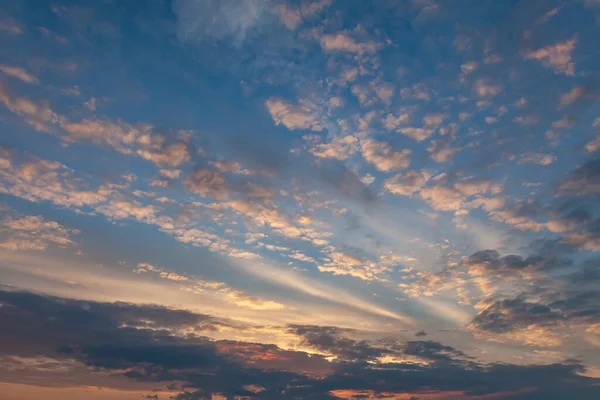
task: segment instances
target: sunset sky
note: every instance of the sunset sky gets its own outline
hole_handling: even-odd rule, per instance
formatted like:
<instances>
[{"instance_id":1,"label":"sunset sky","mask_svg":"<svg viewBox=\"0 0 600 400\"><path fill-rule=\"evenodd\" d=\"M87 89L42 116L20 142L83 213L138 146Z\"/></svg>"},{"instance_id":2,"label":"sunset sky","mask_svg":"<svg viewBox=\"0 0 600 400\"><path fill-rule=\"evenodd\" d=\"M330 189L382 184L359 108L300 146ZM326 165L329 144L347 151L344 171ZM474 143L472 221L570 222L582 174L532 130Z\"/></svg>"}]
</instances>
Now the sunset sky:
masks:
<instances>
[{"instance_id":1,"label":"sunset sky","mask_svg":"<svg viewBox=\"0 0 600 400\"><path fill-rule=\"evenodd\" d=\"M600 399L600 0L499 0L11 0L0 4L0 400L255 399L549 400Z\"/></svg>"}]
</instances>

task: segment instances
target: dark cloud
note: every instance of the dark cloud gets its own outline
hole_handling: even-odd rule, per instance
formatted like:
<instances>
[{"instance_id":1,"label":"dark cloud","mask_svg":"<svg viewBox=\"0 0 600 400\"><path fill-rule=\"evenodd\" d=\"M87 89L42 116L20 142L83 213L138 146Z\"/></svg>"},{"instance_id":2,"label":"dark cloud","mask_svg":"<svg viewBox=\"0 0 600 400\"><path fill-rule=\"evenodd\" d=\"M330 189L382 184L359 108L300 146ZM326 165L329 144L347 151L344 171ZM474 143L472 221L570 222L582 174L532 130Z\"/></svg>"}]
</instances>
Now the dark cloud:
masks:
<instances>
[{"instance_id":1,"label":"dark cloud","mask_svg":"<svg viewBox=\"0 0 600 400\"><path fill-rule=\"evenodd\" d=\"M347 166L340 162L335 162L326 162L327 166L318 167L318 172L323 181L330 185L336 192L336 193L366 206L373 206L377 200L377 195L366 185L362 182L355 172L351 171Z\"/></svg>"},{"instance_id":2,"label":"dark cloud","mask_svg":"<svg viewBox=\"0 0 600 400\"><path fill-rule=\"evenodd\" d=\"M551 254L544 256L536 254L528 257L524 257L516 255L509 255L501 257L498 251L494 250L484 250L475 253L463 259L463 265L469 268L476 268L481 272L488 274L513 274L519 272L540 272L569 267L573 262L569 259L561 258L555 255Z\"/></svg>"},{"instance_id":3,"label":"dark cloud","mask_svg":"<svg viewBox=\"0 0 600 400\"><path fill-rule=\"evenodd\" d=\"M328 327L305 325L306 326L293 325L289 327L289 331L303 337L304 344L320 351L334 355L346 361L363 361L374 360L391 352L387 349L373 347L369 341L359 341L347 338L343 336L346 331L336 327Z\"/></svg>"},{"instance_id":4,"label":"dark cloud","mask_svg":"<svg viewBox=\"0 0 600 400\"><path fill-rule=\"evenodd\" d=\"M592 159L579 166L562 180L559 186L559 192L565 194L574 193L578 196L600 192L600 159Z\"/></svg>"},{"instance_id":5,"label":"dark cloud","mask_svg":"<svg viewBox=\"0 0 600 400\"><path fill-rule=\"evenodd\" d=\"M524 301L520 299L507 299L495 303L486 308L473 318L472 325L481 330L499 333L503 333L511 331L519 327L524 327L532 325L549 325L553 324L557 321L563 320L563 316L555 312L545 305Z\"/></svg>"},{"instance_id":6,"label":"dark cloud","mask_svg":"<svg viewBox=\"0 0 600 400\"><path fill-rule=\"evenodd\" d=\"M530 391L530 399L543 398L544 393L577 391L578 399L595 399L600 393L596 380L579 375L585 368L576 362L539 366L520 366L505 364L479 364L458 349L433 341L397 341L390 339L374 342L348 338L359 332L341 328L297 325L287 327L288 331L304 338L306 345L338 357L328 372L313 374L310 366L326 362L321 356L283 350L273 345L231 341L215 341L189 333L189 329L215 329L221 322L209 316L155 306L120 303L102 303L65 299L3 289L0 293L0 336L2 344L0 354L24 357L38 355L83 363L92 371L119 374L132 380L160 384L175 390L174 382L182 383L184 390L173 398L178 400L207 399L214 393L222 393L228 398L243 396L265 399L330 399L332 390L372 390L375 394L396 392L459 391L468 395ZM424 364L386 363L370 363L381 355L408 356L423 360ZM553 312L534 306L507 302L503 308L519 309L530 315L547 315ZM562 303L556 302L550 307L575 310L591 300L584 296ZM304 371L291 371L294 360L304 360ZM265 388L257 394L249 390L251 386ZM287 364L279 359L292 360ZM177 330L186 327L185 333Z\"/></svg>"},{"instance_id":7,"label":"dark cloud","mask_svg":"<svg viewBox=\"0 0 600 400\"><path fill-rule=\"evenodd\" d=\"M434 341L409 341L394 347L400 350L402 354L407 355L416 356L423 359L434 361L445 361L449 362L461 359L462 358L470 358L460 351L450 346L447 346Z\"/></svg>"},{"instance_id":8,"label":"dark cloud","mask_svg":"<svg viewBox=\"0 0 600 400\"><path fill-rule=\"evenodd\" d=\"M226 324L212 317L181 310L173 310L163 307L151 305L137 305L126 303L103 303L74 300L38 295L26 292L0 290L0 317L6 321L13 321L14 325L1 324L0 329L0 348L4 353L9 352L17 346L24 355L31 355L51 353L62 347L63 352L67 352L65 345L70 348L82 346L109 343L135 343L139 345L153 342L154 338L169 337L170 333L182 329L203 332L214 330ZM16 327L22 327L21 331L15 332Z\"/></svg>"},{"instance_id":9,"label":"dark cloud","mask_svg":"<svg viewBox=\"0 0 600 400\"><path fill-rule=\"evenodd\" d=\"M600 322L600 295L597 291L567 290L562 291L552 290L540 294L533 292L529 294L532 299L526 299L527 293L523 293L516 298L497 301L488 306L472 319L471 325L478 330L496 333L503 333L525 329L529 327L560 327L564 325L586 325ZM566 279L572 279L571 275Z\"/></svg>"},{"instance_id":10,"label":"dark cloud","mask_svg":"<svg viewBox=\"0 0 600 400\"><path fill-rule=\"evenodd\" d=\"M583 263L580 269L567 276L566 279L575 284L594 284L600 282L600 258L592 258L594 259L587 260Z\"/></svg>"}]
</instances>

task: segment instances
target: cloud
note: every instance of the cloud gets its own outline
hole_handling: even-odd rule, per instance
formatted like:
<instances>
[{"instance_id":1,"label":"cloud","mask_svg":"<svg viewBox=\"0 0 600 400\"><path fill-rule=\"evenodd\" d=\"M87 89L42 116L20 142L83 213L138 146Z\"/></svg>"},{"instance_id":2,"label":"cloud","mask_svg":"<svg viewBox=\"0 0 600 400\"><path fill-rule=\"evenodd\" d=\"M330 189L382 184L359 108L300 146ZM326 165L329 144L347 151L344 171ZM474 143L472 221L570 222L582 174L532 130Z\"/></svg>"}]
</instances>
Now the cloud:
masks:
<instances>
[{"instance_id":1,"label":"cloud","mask_svg":"<svg viewBox=\"0 0 600 400\"><path fill-rule=\"evenodd\" d=\"M302 15L299 9L291 9L288 5L284 4L278 4L273 8L273 12L277 15L283 24L289 29L293 30L297 28L302 22Z\"/></svg>"},{"instance_id":2,"label":"cloud","mask_svg":"<svg viewBox=\"0 0 600 400\"><path fill-rule=\"evenodd\" d=\"M473 318L471 325L473 329L486 332L505 333L526 330L535 327L555 327L566 321L583 323L587 325L589 320L594 321L598 319L593 315L587 316L585 311L597 304L598 296L591 292L584 292L573 296L568 301L560 300L546 303L529 301L518 298L501 300L490 305Z\"/></svg>"},{"instance_id":3,"label":"cloud","mask_svg":"<svg viewBox=\"0 0 600 400\"><path fill-rule=\"evenodd\" d=\"M575 168L567 177L563 179L559 186L559 190L564 193L575 193L579 195L583 195L600 192L600 159L592 159Z\"/></svg>"},{"instance_id":4,"label":"cloud","mask_svg":"<svg viewBox=\"0 0 600 400\"><path fill-rule=\"evenodd\" d=\"M344 160L346 159L359 150L359 139L353 135L347 135L345 136L339 136L335 137L328 143L321 143L317 144L312 148L310 150L315 157L322 158L330 158L340 160Z\"/></svg>"},{"instance_id":5,"label":"cloud","mask_svg":"<svg viewBox=\"0 0 600 400\"><path fill-rule=\"evenodd\" d=\"M585 144L585 147L588 152L595 152L599 150L600 148L600 136L590 141Z\"/></svg>"},{"instance_id":6,"label":"cloud","mask_svg":"<svg viewBox=\"0 0 600 400\"><path fill-rule=\"evenodd\" d=\"M176 0L173 5L173 9L178 18L177 29L177 37L184 42L202 42L214 39L225 39L232 40L236 45L241 45L252 32L267 23L271 8L271 0L245 0L241 2L234 0Z\"/></svg>"},{"instance_id":7,"label":"cloud","mask_svg":"<svg viewBox=\"0 0 600 400\"><path fill-rule=\"evenodd\" d=\"M388 266L382 264L341 252L331 252L326 260L326 262L318 267L319 271L324 272L330 272L336 275L348 275L367 281L377 279L388 270Z\"/></svg>"},{"instance_id":8,"label":"cloud","mask_svg":"<svg viewBox=\"0 0 600 400\"><path fill-rule=\"evenodd\" d=\"M585 91L583 86L574 86L572 89L560 96L560 106L567 106L572 104L580 100L585 95Z\"/></svg>"},{"instance_id":9,"label":"cloud","mask_svg":"<svg viewBox=\"0 0 600 400\"><path fill-rule=\"evenodd\" d=\"M593 229L591 230L584 230L577 232L572 232L565 235L562 240L563 242L577 247L583 250L594 252L600 251L600 231L597 229Z\"/></svg>"},{"instance_id":10,"label":"cloud","mask_svg":"<svg viewBox=\"0 0 600 400\"><path fill-rule=\"evenodd\" d=\"M224 177L221 173L200 168L198 168L189 174L183 177L183 183L186 189L191 192L203 197L212 197L220 200L224 200L230 197L232 191L228 188L228 184Z\"/></svg>"},{"instance_id":11,"label":"cloud","mask_svg":"<svg viewBox=\"0 0 600 400\"><path fill-rule=\"evenodd\" d=\"M330 6L333 0L319 0L315 1L309 0L301 3L299 7L293 6L286 3L278 4L273 7L273 11L284 25L289 29L294 30L302 23L304 18L312 18L321 13L325 9Z\"/></svg>"},{"instance_id":12,"label":"cloud","mask_svg":"<svg viewBox=\"0 0 600 400\"><path fill-rule=\"evenodd\" d=\"M24 29L21 23L12 18L8 17L8 18L4 17L0 22L0 31L6 34L13 35L19 35L23 33Z\"/></svg>"},{"instance_id":13,"label":"cloud","mask_svg":"<svg viewBox=\"0 0 600 400\"><path fill-rule=\"evenodd\" d=\"M303 105L292 105L279 98L270 98L265 103L268 111L276 125L282 124L291 130L300 129L307 129L315 131L322 131L323 129L318 119L314 114L314 110L312 110L308 107Z\"/></svg>"},{"instance_id":14,"label":"cloud","mask_svg":"<svg viewBox=\"0 0 600 400\"><path fill-rule=\"evenodd\" d=\"M430 127L437 127L447 118L447 114L443 113L431 113L433 114L428 114L423 117L423 122L425 126Z\"/></svg>"},{"instance_id":15,"label":"cloud","mask_svg":"<svg viewBox=\"0 0 600 400\"><path fill-rule=\"evenodd\" d=\"M474 92L480 97L493 97L500 93L502 89L502 85L492 83L486 79L479 78L474 82L472 87Z\"/></svg>"},{"instance_id":16,"label":"cloud","mask_svg":"<svg viewBox=\"0 0 600 400\"><path fill-rule=\"evenodd\" d=\"M378 343L350 338L360 332L325 326L295 325L283 327L283 331L298 338L303 345L317 350L318 354L283 350L273 345L226 340L212 341L201 335L220 329L232 329L232 325L208 315L150 305L137 305L125 303L102 303L58 298L23 292L0 291L0 313L3 323L0 327L0 337L11 339L1 343L0 354L24 357L39 355L58 360L69 359L97 373L117 374L124 379L158 383L181 382L187 387L203 389L179 395L175 398L191 399L218 393L230 396L255 396L259 398L309 398L326 398L330 392L348 389L380 392L439 393L459 391L502 395L508 391L530 388L544 398L548 392L563 393L578 391L578 398L591 399L599 392L592 379L578 375L584 368L578 363L543 365L480 364L456 348L433 341L401 341L390 339ZM322 354L335 356L333 363L325 360ZM366 361L379 363L379 368L371 368ZM260 387L260 391L248 391L249 386Z\"/></svg>"},{"instance_id":17,"label":"cloud","mask_svg":"<svg viewBox=\"0 0 600 400\"><path fill-rule=\"evenodd\" d=\"M440 186L436 186L428 188L422 189L420 193L421 198L427 201L434 209L444 211L455 211L463 208L463 204L464 196L458 191L454 189Z\"/></svg>"},{"instance_id":18,"label":"cloud","mask_svg":"<svg viewBox=\"0 0 600 400\"><path fill-rule=\"evenodd\" d=\"M370 41L358 42L354 39L343 32L333 34L325 34L321 36L320 43L323 50L330 52L344 52L355 53L361 55L367 53L374 53L382 46L376 42Z\"/></svg>"},{"instance_id":19,"label":"cloud","mask_svg":"<svg viewBox=\"0 0 600 400\"><path fill-rule=\"evenodd\" d=\"M536 50L529 50L524 54L525 59L535 59L541 61L546 68L552 68L557 73L561 73L567 75L574 75L575 64L573 63L571 54L575 48L577 41L575 38L563 42L559 42Z\"/></svg>"},{"instance_id":20,"label":"cloud","mask_svg":"<svg viewBox=\"0 0 600 400\"><path fill-rule=\"evenodd\" d=\"M255 173L253 170L243 169L240 163L236 161L220 160L211 162L211 165L221 172L226 173L232 173L244 175L254 175Z\"/></svg>"},{"instance_id":21,"label":"cloud","mask_svg":"<svg viewBox=\"0 0 600 400\"><path fill-rule=\"evenodd\" d=\"M39 82L38 78L28 72L24 69L20 67L4 65L0 65L0 71L6 75L12 77L16 78L26 83L31 84L38 84Z\"/></svg>"},{"instance_id":22,"label":"cloud","mask_svg":"<svg viewBox=\"0 0 600 400\"><path fill-rule=\"evenodd\" d=\"M394 151L388 143L384 142L377 142L370 139L361 141L362 153L366 161L373 165L379 170L384 172L406 168L410 165L409 155L413 152L409 149L405 149L400 151Z\"/></svg>"},{"instance_id":23,"label":"cloud","mask_svg":"<svg viewBox=\"0 0 600 400\"><path fill-rule=\"evenodd\" d=\"M404 173L400 173L388 179L384 182L383 186L386 191L395 195L399 195L410 196L416 192L420 191L428 180L429 178L429 174L422 171L412 170Z\"/></svg>"},{"instance_id":24,"label":"cloud","mask_svg":"<svg viewBox=\"0 0 600 400\"><path fill-rule=\"evenodd\" d=\"M0 242L0 247L9 250L32 250L43 251L50 245L54 245L62 247L73 246L77 244L71 237L80 233L77 229L68 228L54 221L48 221L40 216L24 216L15 218L7 215L0 223L0 231L4 237Z\"/></svg>"},{"instance_id":25,"label":"cloud","mask_svg":"<svg viewBox=\"0 0 600 400\"><path fill-rule=\"evenodd\" d=\"M152 205L143 205L141 202L121 196L115 196L106 203L96 206L95 210L105 215L111 219L131 219L147 223L152 223L156 222L156 217L158 209Z\"/></svg>"},{"instance_id":26,"label":"cloud","mask_svg":"<svg viewBox=\"0 0 600 400\"><path fill-rule=\"evenodd\" d=\"M106 193L96 190L92 190L82 181L77 179L69 168L59 162L46 160L34 157L30 157L20 163L12 162L8 169L0 172L3 178L0 184L0 192L18 197L34 202L49 201L57 205L81 207L87 205L91 206L106 200Z\"/></svg>"},{"instance_id":27,"label":"cloud","mask_svg":"<svg viewBox=\"0 0 600 400\"><path fill-rule=\"evenodd\" d=\"M384 120L383 119L383 124L386 129L390 130L394 130L400 126L401 124L406 123L410 120L410 115L409 113L406 113L395 116L392 114L388 114Z\"/></svg>"},{"instance_id":28,"label":"cloud","mask_svg":"<svg viewBox=\"0 0 600 400\"><path fill-rule=\"evenodd\" d=\"M175 167L180 165L190 159L190 157L186 143L178 142L180 143L174 143L163 145L153 146L153 150L139 149L137 152L140 157L153 162L158 165L163 164L169 165Z\"/></svg>"},{"instance_id":29,"label":"cloud","mask_svg":"<svg viewBox=\"0 0 600 400\"><path fill-rule=\"evenodd\" d=\"M24 117L25 121L35 129L39 131L49 132L55 124L59 123L61 117L52 110L46 102L37 103L25 97L14 96L9 90L4 83L0 79L0 102L13 113Z\"/></svg>"},{"instance_id":30,"label":"cloud","mask_svg":"<svg viewBox=\"0 0 600 400\"><path fill-rule=\"evenodd\" d=\"M461 71L466 75L471 74L477 67L477 62L472 60L461 64Z\"/></svg>"},{"instance_id":31,"label":"cloud","mask_svg":"<svg viewBox=\"0 0 600 400\"><path fill-rule=\"evenodd\" d=\"M135 144L139 137L149 133L152 127L148 126L144 126L139 129L128 124L122 121L115 121L93 119L95 120L83 120L79 122L66 122L62 126L67 135L66 141L87 140L100 144L106 144L125 154L129 154L132 152L131 147Z\"/></svg>"},{"instance_id":32,"label":"cloud","mask_svg":"<svg viewBox=\"0 0 600 400\"><path fill-rule=\"evenodd\" d=\"M406 136L410 137L419 142L420 142L430 137L434 133L434 129L426 128L408 127L404 127L397 130L397 132Z\"/></svg>"},{"instance_id":33,"label":"cloud","mask_svg":"<svg viewBox=\"0 0 600 400\"><path fill-rule=\"evenodd\" d=\"M555 155L538 153L527 152L522 154L519 160L519 164L525 164L529 163L534 164L545 166L552 164L556 161L557 157Z\"/></svg>"}]
</instances>

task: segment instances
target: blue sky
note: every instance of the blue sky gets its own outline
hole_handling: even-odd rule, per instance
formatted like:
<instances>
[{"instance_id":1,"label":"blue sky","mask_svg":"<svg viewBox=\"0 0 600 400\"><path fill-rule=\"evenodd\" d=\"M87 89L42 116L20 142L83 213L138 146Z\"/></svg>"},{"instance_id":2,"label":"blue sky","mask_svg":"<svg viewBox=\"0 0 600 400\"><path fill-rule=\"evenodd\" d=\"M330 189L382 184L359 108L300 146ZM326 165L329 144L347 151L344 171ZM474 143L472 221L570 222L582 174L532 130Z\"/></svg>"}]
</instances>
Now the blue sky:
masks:
<instances>
[{"instance_id":1,"label":"blue sky","mask_svg":"<svg viewBox=\"0 0 600 400\"><path fill-rule=\"evenodd\" d=\"M7 322L0 330L2 389L15 399L56 396L91 399L164 398L301 398L480 399L597 398L600 373L600 304L598 281L600 162L600 126L597 40L600 5L595 1L405 1L145 0L126 2L108 1L13 1L0 7L0 196L0 313ZM205 373L219 377L214 383L198 378ZM407 385L396 383L411 370Z\"/></svg>"}]
</instances>

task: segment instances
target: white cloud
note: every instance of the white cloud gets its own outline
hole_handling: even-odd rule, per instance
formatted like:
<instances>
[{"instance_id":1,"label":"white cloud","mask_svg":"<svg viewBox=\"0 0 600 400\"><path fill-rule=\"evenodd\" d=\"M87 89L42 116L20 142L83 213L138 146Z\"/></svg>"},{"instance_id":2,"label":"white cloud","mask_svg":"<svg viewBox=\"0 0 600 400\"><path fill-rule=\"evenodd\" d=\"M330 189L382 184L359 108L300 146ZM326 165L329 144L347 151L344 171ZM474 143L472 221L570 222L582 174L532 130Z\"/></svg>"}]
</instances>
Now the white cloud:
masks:
<instances>
[{"instance_id":1,"label":"white cloud","mask_svg":"<svg viewBox=\"0 0 600 400\"><path fill-rule=\"evenodd\" d=\"M338 33L336 34L326 34L322 36L320 42L321 46L324 50L333 52L337 51L342 52L348 52L360 54L369 53L374 53L381 47L378 43L370 41L360 42L356 41L345 33Z\"/></svg>"},{"instance_id":2,"label":"white cloud","mask_svg":"<svg viewBox=\"0 0 600 400\"><path fill-rule=\"evenodd\" d=\"M291 130L300 129L309 129L315 131L319 131L323 130L318 118L314 115L313 110L303 105L295 105L288 103L281 99L273 97L267 100L265 104L272 118L276 125L282 124Z\"/></svg>"},{"instance_id":3,"label":"white cloud","mask_svg":"<svg viewBox=\"0 0 600 400\"><path fill-rule=\"evenodd\" d=\"M180 40L192 42L201 42L213 39L231 39L237 45L241 44L251 32L263 26L266 22L271 10L271 2L262 0L253 1L223 0L179 0L173 3L173 9L177 17L177 35Z\"/></svg>"},{"instance_id":4,"label":"white cloud","mask_svg":"<svg viewBox=\"0 0 600 400\"><path fill-rule=\"evenodd\" d=\"M132 152L130 147L135 143L139 136L149 133L151 127L144 127L140 130L122 121L116 121L92 119L94 120L83 120L79 122L65 122L62 127L67 134L66 140L70 141L83 140L89 140L95 143L109 145L122 153L129 154Z\"/></svg>"},{"instance_id":5,"label":"white cloud","mask_svg":"<svg viewBox=\"0 0 600 400\"><path fill-rule=\"evenodd\" d=\"M492 97L497 95L503 88L498 84L494 84L485 79L480 79L476 80L473 84L473 89L479 97Z\"/></svg>"},{"instance_id":6,"label":"white cloud","mask_svg":"<svg viewBox=\"0 0 600 400\"><path fill-rule=\"evenodd\" d=\"M357 137L353 135L348 135L346 136L332 138L331 142L318 144L310 150L315 157L324 158L331 158L340 160L344 160L359 150L359 142Z\"/></svg>"},{"instance_id":7,"label":"white cloud","mask_svg":"<svg viewBox=\"0 0 600 400\"><path fill-rule=\"evenodd\" d=\"M384 120L382 121L385 128L391 131L395 129L399 126L404 123L407 123L410 119L410 114L408 113L404 113L398 116L394 116L393 114L388 114Z\"/></svg>"},{"instance_id":8,"label":"white cloud","mask_svg":"<svg viewBox=\"0 0 600 400\"><path fill-rule=\"evenodd\" d=\"M378 170L386 172L388 171L400 169L409 167L410 162L409 157L412 151L408 149L404 149L400 151L394 151L388 143L384 142L378 142L368 139L362 141L361 145L362 149L362 153L366 161L375 166Z\"/></svg>"},{"instance_id":9,"label":"white cloud","mask_svg":"<svg viewBox=\"0 0 600 400\"><path fill-rule=\"evenodd\" d=\"M467 62L466 62L461 65L461 69L464 74L467 75L473 72L477 67L477 62L472 60Z\"/></svg>"},{"instance_id":10,"label":"white cloud","mask_svg":"<svg viewBox=\"0 0 600 400\"><path fill-rule=\"evenodd\" d=\"M575 64L573 63L571 54L575 47L577 40L575 39L565 41L553 44L540 49L527 51L524 56L527 59L533 59L540 60L546 68L552 68L557 73L561 73L567 75L574 75Z\"/></svg>"},{"instance_id":11,"label":"white cloud","mask_svg":"<svg viewBox=\"0 0 600 400\"><path fill-rule=\"evenodd\" d=\"M398 133L399 133L412 138L417 141L422 141L430 137L434 133L434 129L426 128L409 127L406 127L398 129Z\"/></svg>"},{"instance_id":12,"label":"white cloud","mask_svg":"<svg viewBox=\"0 0 600 400\"><path fill-rule=\"evenodd\" d=\"M437 127L447 118L447 114L443 113L431 113L433 114L428 114L423 117L423 123L428 127Z\"/></svg>"},{"instance_id":13,"label":"white cloud","mask_svg":"<svg viewBox=\"0 0 600 400\"><path fill-rule=\"evenodd\" d=\"M24 69L20 67L4 65L0 65L0 71L6 75L16 78L26 83L33 84L38 84L39 82L38 78L28 72Z\"/></svg>"},{"instance_id":14,"label":"white cloud","mask_svg":"<svg viewBox=\"0 0 600 400\"><path fill-rule=\"evenodd\" d=\"M36 102L24 97L13 96L5 85L0 80L0 103L4 104L11 112L24 117L25 121L35 129L39 131L49 132L52 128L52 126L60 121L61 117L53 111L46 102Z\"/></svg>"},{"instance_id":15,"label":"white cloud","mask_svg":"<svg viewBox=\"0 0 600 400\"><path fill-rule=\"evenodd\" d=\"M331 4L333 0L322 0L318 1L304 1L298 8L285 3L276 5L273 9L273 11L287 28L293 30L297 28L302 22L304 18L310 18L317 15Z\"/></svg>"},{"instance_id":16,"label":"white cloud","mask_svg":"<svg viewBox=\"0 0 600 400\"><path fill-rule=\"evenodd\" d=\"M18 218L7 216L0 223L0 233L3 237L0 241L0 247L9 250L32 250L43 251L50 245L57 245L63 247L76 245L76 242L72 240L72 236L78 234L79 230L68 228L54 221L48 221L40 216L26 216Z\"/></svg>"},{"instance_id":17,"label":"white cloud","mask_svg":"<svg viewBox=\"0 0 600 400\"><path fill-rule=\"evenodd\" d=\"M386 180L383 185L384 190L395 195L399 195L410 196L421 189L431 176L427 173L422 171L412 170L404 173L400 173Z\"/></svg>"},{"instance_id":18,"label":"white cloud","mask_svg":"<svg viewBox=\"0 0 600 400\"><path fill-rule=\"evenodd\" d=\"M584 88L581 86L574 86L572 89L560 96L560 105L562 106L566 106L571 104L577 101L583 97L584 93Z\"/></svg>"},{"instance_id":19,"label":"white cloud","mask_svg":"<svg viewBox=\"0 0 600 400\"><path fill-rule=\"evenodd\" d=\"M519 164L536 164L540 165L545 166L552 164L556 161L557 157L555 155L549 154L538 153L530 152L522 154L519 160Z\"/></svg>"},{"instance_id":20,"label":"white cloud","mask_svg":"<svg viewBox=\"0 0 600 400\"><path fill-rule=\"evenodd\" d=\"M136 152L139 156L156 164L166 164L175 167L189 160L190 156L186 144L181 142L177 142L168 145L153 149L140 149Z\"/></svg>"},{"instance_id":21,"label":"white cloud","mask_svg":"<svg viewBox=\"0 0 600 400\"><path fill-rule=\"evenodd\" d=\"M292 8L285 4L278 4L273 8L273 12L278 16L281 21L288 29L293 30L297 28L302 22L302 16L300 10Z\"/></svg>"},{"instance_id":22,"label":"white cloud","mask_svg":"<svg viewBox=\"0 0 600 400\"><path fill-rule=\"evenodd\" d=\"M229 198L231 191L227 188L227 183L224 177L221 173L204 169L197 169L183 178L183 183L187 190L198 195L205 197L211 197L222 200Z\"/></svg>"},{"instance_id":23,"label":"white cloud","mask_svg":"<svg viewBox=\"0 0 600 400\"><path fill-rule=\"evenodd\" d=\"M585 147L588 152L595 152L599 150L600 148L600 136L599 136L594 139L590 141L585 144Z\"/></svg>"},{"instance_id":24,"label":"white cloud","mask_svg":"<svg viewBox=\"0 0 600 400\"><path fill-rule=\"evenodd\" d=\"M436 186L428 188L422 189L420 193L421 198L427 201L434 209L442 211L455 211L463 208L463 201L464 197L461 193L454 189L440 186Z\"/></svg>"}]
</instances>

